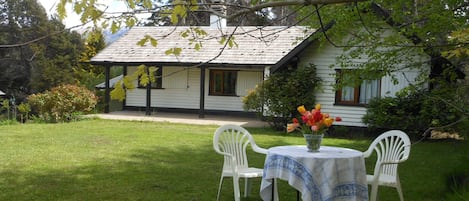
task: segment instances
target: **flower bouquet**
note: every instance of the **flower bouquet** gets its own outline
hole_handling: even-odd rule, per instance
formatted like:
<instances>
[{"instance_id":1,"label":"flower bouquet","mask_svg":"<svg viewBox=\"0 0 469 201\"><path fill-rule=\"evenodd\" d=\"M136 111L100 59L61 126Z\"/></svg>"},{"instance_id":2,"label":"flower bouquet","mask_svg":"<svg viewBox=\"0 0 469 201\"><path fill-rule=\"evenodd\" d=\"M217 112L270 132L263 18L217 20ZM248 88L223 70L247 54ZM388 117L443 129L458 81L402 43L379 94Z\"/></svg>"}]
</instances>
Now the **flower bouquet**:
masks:
<instances>
[{"instance_id":1,"label":"flower bouquet","mask_svg":"<svg viewBox=\"0 0 469 201\"><path fill-rule=\"evenodd\" d=\"M321 112L321 104L316 104L315 108L310 111L307 110L304 105L298 107L297 109L301 116L301 122L296 118L292 118L292 123L287 124L287 132L292 132L296 130L300 131L303 135L307 143L308 150L312 152L316 152L319 150L322 139L324 135L332 125L334 121L341 121L340 117L331 118L329 114Z\"/></svg>"}]
</instances>

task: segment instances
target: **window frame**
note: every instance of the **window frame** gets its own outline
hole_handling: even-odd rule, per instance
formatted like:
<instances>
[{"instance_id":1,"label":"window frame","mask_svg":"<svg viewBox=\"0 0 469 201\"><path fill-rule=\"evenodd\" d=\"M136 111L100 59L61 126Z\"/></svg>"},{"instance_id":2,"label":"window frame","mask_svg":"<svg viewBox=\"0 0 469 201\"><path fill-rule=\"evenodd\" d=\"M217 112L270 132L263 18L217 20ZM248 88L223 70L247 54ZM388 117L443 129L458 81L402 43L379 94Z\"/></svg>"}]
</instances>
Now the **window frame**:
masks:
<instances>
[{"instance_id":1,"label":"window frame","mask_svg":"<svg viewBox=\"0 0 469 201\"><path fill-rule=\"evenodd\" d=\"M355 86L344 86L336 90L335 95L335 105L354 106L359 106L363 107L367 105L369 104L367 103L360 103L361 89L362 83L366 81L373 81L377 80L378 81L377 86L377 96L371 98L380 97L381 95L381 79L376 79L374 80L364 80L359 84ZM345 100L342 100L343 88L345 87L352 87L353 89L353 99L349 101ZM343 72L346 71L353 71L357 69L336 69L336 84L340 84L341 79L342 81Z\"/></svg>"},{"instance_id":2,"label":"window frame","mask_svg":"<svg viewBox=\"0 0 469 201\"><path fill-rule=\"evenodd\" d=\"M214 69L210 69L209 72L209 95L214 96L237 96L237 88L238 70L234 70ZM229 87L231 88L233 92L232 93L226 92L225 92L224 88L225 90L224 84L226 83L224 79L226 78L224 73L235 73L234 76L234 86ZM220 86L221 92L217 91L217 86L216 88L217 83L217 79L214 78L218 75L222 78L221 82L222 86ZM230 83L232 82L227 82Z\"/></svg>"}]
</instances>

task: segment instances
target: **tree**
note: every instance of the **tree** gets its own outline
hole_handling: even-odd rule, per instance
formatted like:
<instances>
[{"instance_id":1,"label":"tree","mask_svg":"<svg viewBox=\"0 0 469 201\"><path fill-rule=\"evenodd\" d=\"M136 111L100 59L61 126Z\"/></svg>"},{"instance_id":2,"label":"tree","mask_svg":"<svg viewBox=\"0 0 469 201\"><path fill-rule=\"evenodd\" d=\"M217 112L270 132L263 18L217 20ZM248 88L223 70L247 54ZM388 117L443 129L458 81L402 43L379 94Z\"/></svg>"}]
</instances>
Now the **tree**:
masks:
<instances>
[{"instance_id":1,"label":"tree","mask_svg":"<svg viewBox=\"0 0 469 201\"><path fill-rule=\"evenodd\" d=\"M104 28L109 28L116 31L124 25L130 27L138 24L138 19L137 15L143 13L152 13L156 14L159 12L160 16L154 19L159 19L162 17L168 17L173 25L179 25L179 21L194 17L193 13L198 12L213 14L217 15L231 21L249 14L266 12L266 9L289 6L303 6L319 4L334 4L348 2L357 2L354 0L299 0L271 1L252 1L248 3L243 1L208 1L184 0L168 1L168 3L163 3L153 0L127 0L126 3L129 11L118 15L105 12L106 7L95 4L95 0L61 0L57 6L58 14L61 20L67 16L66 4L72 5L74 12L80 15L82 23L89 22L100 25ZM213 9L212 5L224 5L228 7L228 10L233 10L234 12L228 12L228 15L222 12L217 9Z\"/></svg>"},{"instance_id":2,"label":"tree","mask_svg":"<svg viewBox=\"0 0 469 201\"><path fill-rule=\"evenodd\" d=\"M69 83L73 81L72 72L72 67L77 65L79 56L82 50L82 41L81 36L77 33L66 30L64 25L57 19L53 19L49 20L43 7L38 4L36 0L22 0L12 1L0 0L0 8L3 12L0 16L0 85L5 86L8 96L16 98L19 103L29 94L46 90L61 83Z\"/></svg>"},{"instance_id":3,"label":"tree","mask_svg":"<svg viewBox=\"0 0 469 201\"><path fill-rule=\"evenodd\" d=\"M96 27L85 33L85 40L84 49L81 53L79 59L79 63L73 67L73 71L75 82L81 84L85 86L90 90L94 89L96 84L101 82L101 81L104 76L104 68L101 66L92 65L89 63L90 59L94 56L101 50L105 48L106 44L102 29Z\"/></svg>"},{"instance_id":4,"label":"tree","mask_svg":"<svg viewBox=\"0 0 469 201\"><path fill-rule=\"evenodd\" d=\"M53 19L44 27L49 30L44 34L58 33L39 43L35 43L30 45L34 51L36 56L32 63L31 87L32 93L41 92L64 83L74 83L75 81L73 72L73 68L79 65L81 55L84 49L82 36L76 32L64 31L65 27L58 19Z\"/></svg>"},{"instance_id":5,"label":"tree","mask_svg":"<svg viewBox=\"0 0 469 201\"><path fill-rule=\"evenodd\" d=\"M468 43L447 40L451 33L458 30L462 27L467 27L467 13L468 5L467 1L428 1L424 4L416 1L399 1L379 0L381 1L366 2L344 5L332 5L320 8L316 18L310 18L310 24L316 27L320 27L329 20L335 20L336 24L326 36L323 41L348 50L347 54L338 59L337 66L350 66L351 60L367 55L370 61L355 66L371 76L380 77L402 69L402 63L409 63L407 67L421 69L423 63L413 61L411 52L421 49L423 53L430 55L430 60L424 62L433 64L432 78L442 78L455 80L454 76L444 75L443 72L457 72L455 68L460 66L459 61L452 60L454 65L450 65L446 58L442 57L442 53L463 46L467 47ZM383 35L383 32L393 32L399 34L391 34Z\"/></svg>"},{"instance_id":6,"label":"tree","mask_svg":"<svg viewBox=\"0 0 469 201\"><path fill-rule=\"evenodd\" d=\"M0 48L0 85L5 86L6 93L11 96L22 97L29 93L29 88L31 72L31 64L36 55L33 49L29 46L15 45L16 44L20 44L37 38L37 33L43 32L41 26L47 22L47 16L41 6L34 0L10 1L4 0L0 0L0 7L1 11L0 20L0 43L4 46L12 46L5 48Z\"/></svg>"}]
</instances>

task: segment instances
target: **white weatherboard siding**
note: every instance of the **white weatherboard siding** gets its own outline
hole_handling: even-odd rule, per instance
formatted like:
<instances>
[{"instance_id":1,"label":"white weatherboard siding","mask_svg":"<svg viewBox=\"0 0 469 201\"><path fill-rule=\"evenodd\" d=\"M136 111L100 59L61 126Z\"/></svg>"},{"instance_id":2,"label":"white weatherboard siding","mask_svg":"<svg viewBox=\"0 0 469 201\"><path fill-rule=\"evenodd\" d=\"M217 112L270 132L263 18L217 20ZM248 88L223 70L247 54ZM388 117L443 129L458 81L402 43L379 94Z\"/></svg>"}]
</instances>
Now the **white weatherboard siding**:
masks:
<instances>
[{"instance_id":1,"label":"white weatherboard siding","mask_svg":"<svg viewBox=\"0 0 469 201\"><path fill-rule=\"evenodd\" d=\"M343 50L340 48L336 48L329 44L328 44L323 47L306 49L300 56L300 60L299 67L309 66L310 63L315 64L317 68L317 74L322 80L322 91L318 91L316 94L316 102L322 105L323 112L328 113L333 117L338 116L342 117L342 122L336 122L335 125L356 126L362 127L367 126L362 123L362 118L366 113L366 107L335 105L335 91L332 86L336 83L335 76L335 69L329 67L336 62L336 57L342 54ZM394 94L408 85L408 81L413 81L420 73L413 70L406 70L395 74L400 84L394 85L391 81L391 77L383 77L381 80L381 97L388 96L394 96ZM353 62L365 62L367 61L366 57L362 57L360 60L356 60ZM419 60L429 58L418 57Z\"/></svg>"},{"instance_id":2,"label":"white weatherboard siding","mask_svg":"<svg viewBox=\"0 0 469 201\"><path fill-rule=\"evenodd\" d=\"M151 94L151 107L173 108L190 109L199 109L200 103L200 68L190 68L186 69L179 67L163 67L163 77L162 84L164 89L152 89ZM258 83L262 82L263 78L263 71L239 71L238 74L237 87L236 91L238 96L213 96L209 95L209 69L207 69L205 75L206 75L205 82L205 110L212 110L235 111L244 111L243 108L242 98L250 89L254 89ZM137 89L127 91L126 106L145 107L146 103L146 89ZM136 68L130 67L128 70L129 74L134 72Z\"/></svg>"},{"instance_id":3,"label":"white weatherboard siding","mask_svg":"<svg viewBox=\"0 0 469 201\"><path fill-rule=\"evenodd\" d=\"M263 80L263 71L238 71L237 79L237 83L236 90L237 96L214 96L208 95L209 91L209 70L207 70L206 75L206 80L205 87L206 85L205 109L210 110L216 110L239 111L244 111L243 106L242 100L243 96L247 95L248 91L255 88L257 84L261 83Z\"/></svg>"},{"instance_id":4,"label":"white weatherboard siding","mask_svg":"<svg viewBox=\"0 0 469 201\"><path fill-rule=\"evenodd\" d=\"M163 79L162 84L164 89L152 89L151 94L151 106L154 107L176 108L193 109L199 109L199 80L200 70L194 68L186 70L182 68L167 67L163 67ZM126 101L126 106L142 107L146 106L146 88L137 88L127 92ZM135 68L129 66L128 73L130 74L134 72Z\"/></svg>"}]
</instances>

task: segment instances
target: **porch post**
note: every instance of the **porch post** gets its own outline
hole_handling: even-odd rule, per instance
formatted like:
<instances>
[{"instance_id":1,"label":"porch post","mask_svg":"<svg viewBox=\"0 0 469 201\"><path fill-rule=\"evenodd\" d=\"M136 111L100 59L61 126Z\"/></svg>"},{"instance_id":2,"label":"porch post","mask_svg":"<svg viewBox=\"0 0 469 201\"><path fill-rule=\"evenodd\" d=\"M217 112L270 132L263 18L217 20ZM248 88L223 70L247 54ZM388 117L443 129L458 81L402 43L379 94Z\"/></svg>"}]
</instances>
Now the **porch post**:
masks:
<instances>
[{"instance_id":1,"label":"porch post","mask_svg":"<svg viewBox=\"0 0 469 201\"><path fill-rule=\"evenodd\" d=\"M201 66L200 69L200 99L199 114L199 118L204 118L205 116L205 109L204 105L205 99L205 70L206 70L205 66Z\"/></svg>"},{"instance_id":2,"label":"porch post","mask_svg":"<svg viewBox=\"0 0 469 201\"><path fill-rule=\"evenodd\" d=\"M109 113L110 111L110 65L105 65L105 89L104 106L104 113Z\"/></svg>"},{"instance_id":3,"label":"porch post","mask_svg":"<svg viewBox=\"0 0 469 201\"><path fill-rule=\"evenodd\" d=\"M128 70L128 66L126 65L124 66L123 67L123 79L126 75L127 77L128 72L127 74ZM125 109L127 96L127 90L125 90L125 94L126 98L122 101L122 109Z\"/></svg>"},{"instance_id":4,"label":"porch post","mask_svg":"<svg viewBox=\"0 0 469 201\"><path fill-rule=\"evenodd\" d=\"M146 115L149 116L151 115L151 84L152 86L151 79L148 84L146 86ZM145 68L147 76L150 76L149 68L147 65Z\"/></svg>"}]
</instances>

